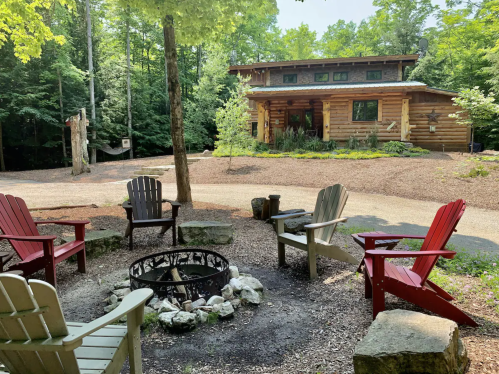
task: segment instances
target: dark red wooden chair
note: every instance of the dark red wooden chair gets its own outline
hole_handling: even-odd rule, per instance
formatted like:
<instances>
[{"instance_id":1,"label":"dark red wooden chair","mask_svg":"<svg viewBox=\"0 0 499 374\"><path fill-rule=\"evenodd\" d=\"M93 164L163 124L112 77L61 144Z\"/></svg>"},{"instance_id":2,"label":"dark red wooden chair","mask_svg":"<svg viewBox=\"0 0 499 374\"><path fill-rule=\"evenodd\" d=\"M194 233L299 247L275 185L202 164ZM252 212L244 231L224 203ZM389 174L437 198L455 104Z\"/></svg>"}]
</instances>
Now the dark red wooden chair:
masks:
<instances>
[{"instance_id":1,"label":"dark red wooden chair","mask_svg":"<svg viewBox=\"0 0 499 374\"><path fill-rule=\"evenodd\" d=\"M8 240L21 259L19 263L10 266L7 270L21 270L25 276L45 268L46 281L56 287L56 276L55 265L75 254L77 254L78 272L86 273L86 262L84 238L85 234L85 226L90 221L41 221L37 222L33 220L23 199L8 195L0 194L0 229L4 235L0 235L0 240ZM75 226L75 240L60 246L54 246L55 236L41 236L36 227L43 224L53 224Z\"/></svg>"},{"instance_id":2,"label":"dark red wooden chair","mask_svg":"<svg viewBox=\"0 0 499 374\"><path fill-rule=\"evenodd\" d=\"M429 276L439 257L453 258L457 252L444 249L447 243L455 229L457 224L464 213L466 205L464 200L458 200L440 208L426 236L402 235L367 233L359 234L365 241L366 252L363 261L365 280L365 298L373 298L373 319L381 312L385 310L385 304L384 293L387 292L428 310L445 318L450 319L458 323L476 327L477 323L454 305L449 302L455 299L434 283L428 280ZM375 240L390 240L403 238L418 239L424 239L420 252L406 251L375 250ZM412 258L416 258L415 262L411 269L396 265L385 260L391 258Z\"/></svg>"},{"instance_id":3,"label":"dark red wooden chair","mask_svg":"<svg viewBox=\"0 0 499 374\"><path fill-rule=\"evenodd\" d=\"M176 219L181 204L177 202L164 199L162 199L162 186L161 182L147 176L141 176L127 183L127 187L130 200L123 203L123 207L127 214L128 226L124 237L129 237L129 249L133 250L133 231L135 228L152 227L162 227L159 236L163 236L168 229L172 227L173 246L177 245L176 230ZM171 204L172 208L172 214L170 218L163 218L162 205L163 201Z\"/></svg>"}]
</instances>

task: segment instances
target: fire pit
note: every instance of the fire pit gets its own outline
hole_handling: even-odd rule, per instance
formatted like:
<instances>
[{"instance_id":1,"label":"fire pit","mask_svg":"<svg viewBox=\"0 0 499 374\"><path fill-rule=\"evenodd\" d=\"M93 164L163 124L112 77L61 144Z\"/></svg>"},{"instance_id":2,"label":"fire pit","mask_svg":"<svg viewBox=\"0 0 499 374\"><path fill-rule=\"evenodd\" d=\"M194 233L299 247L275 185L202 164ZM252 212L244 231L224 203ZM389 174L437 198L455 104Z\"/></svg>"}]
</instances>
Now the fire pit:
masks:
<instances>
[{"instance_id":1,"label":"fire pit","mask_svg":"<svg viewBox=\"0 0 499 374\"><path fill-rule=\"evenodd\" d=\"M222 288L229 283L229 262L221 255L212 251L200 249L180 249L146 256L134 262L129 269L131 290L142 288L151 288L159 299L167 298L171 300L174 298L181 303L188 300L194 301L200 298L208 298L214 295L220 295Z\"/></svg>"}]
</instances>

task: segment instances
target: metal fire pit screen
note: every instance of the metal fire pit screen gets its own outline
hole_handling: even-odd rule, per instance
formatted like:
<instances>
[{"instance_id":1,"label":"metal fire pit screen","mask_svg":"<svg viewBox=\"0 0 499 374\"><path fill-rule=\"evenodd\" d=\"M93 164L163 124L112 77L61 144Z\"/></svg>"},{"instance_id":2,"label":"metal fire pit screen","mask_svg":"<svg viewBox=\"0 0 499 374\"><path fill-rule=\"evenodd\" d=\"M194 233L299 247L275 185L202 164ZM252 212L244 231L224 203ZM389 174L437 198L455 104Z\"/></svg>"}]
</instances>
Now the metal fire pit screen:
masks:
<instances>
[{"instance_id":1,"label":"metal fire pit screen","mask_svg":"<svg viewBox=\"0 0 499 374\"><path fill-rule=\"evenodd\" d=\"M129 270L131 289L151 288L156 296L160 298L175 298L180 302L188 300L194 301L202 297L208 298L214 295L220 295L222 289L229 281L229 263L225 258L216 252L200 249L181 249L150 255L137 260L131 265Z\"/></svg>"}]
</instances>

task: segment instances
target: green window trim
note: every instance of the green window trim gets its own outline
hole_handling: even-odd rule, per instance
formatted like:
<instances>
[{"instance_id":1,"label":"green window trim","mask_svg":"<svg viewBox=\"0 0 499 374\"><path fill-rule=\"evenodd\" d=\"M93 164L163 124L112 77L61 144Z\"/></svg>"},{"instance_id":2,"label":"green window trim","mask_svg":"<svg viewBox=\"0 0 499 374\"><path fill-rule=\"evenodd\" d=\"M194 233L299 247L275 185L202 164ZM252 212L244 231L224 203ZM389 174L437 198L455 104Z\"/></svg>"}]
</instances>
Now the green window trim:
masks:
<instances>
[{"instance_id":1,"label":"green window trim","mask_svg":"<svg viewBox=\"0 0 499 374\"><path fill-rule=\"evenodd\" d=\"M348 72L334 72L333 75L333 81L348 81Z\"/></svg>"},{"instance_id":2,"label":"green window trim","mask_svg":"<svg viewBox=\"0 0 499 374\"><path fill-rule=\"evenodd\" d=\"M297 74L284 74L283 77L283 83L297 83Z\"/></svg>"},{"instance_id":3,"label":"green window trim","mask_svg":"<svg viewBox=\"0 0 499 374\"><path fill-rule=\"evenodd\" d=\"M366 79L369 80L381 80L382 78L382 70L374 70L370 71L367 71L366 74Z\"/></svg>"},{"instance_id":4,"label":"green window trim","mask_svg":"<svg viewBox=\"0 0 499 374\"><path fill-rule=\"evenodd\" d=\"M315 82L329 82L329 73L315 73L315 77L314 78ZM322 75L322 80L321 78Z\"/></svg>"},{"instance_id":5,"label":"green window trim","mask_svg":"<svg viewBox=\"0 0 499 374\"><path fill-rule=\"evenodd\" d=\"M373 122L378 120L378 100L365 100L363 101L353 101L352 108L352 121Z\"/></svg>"}]
</instances>

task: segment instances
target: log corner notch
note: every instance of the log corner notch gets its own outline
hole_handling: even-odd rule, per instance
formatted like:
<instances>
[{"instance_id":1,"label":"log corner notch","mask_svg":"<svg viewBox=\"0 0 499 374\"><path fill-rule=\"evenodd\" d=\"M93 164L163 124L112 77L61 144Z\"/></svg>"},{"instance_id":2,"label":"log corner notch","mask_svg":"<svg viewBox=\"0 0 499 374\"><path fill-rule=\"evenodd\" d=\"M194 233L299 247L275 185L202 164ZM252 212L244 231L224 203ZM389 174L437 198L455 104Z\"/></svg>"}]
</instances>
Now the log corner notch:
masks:
<instances>
[{"instance_id":1,"label":"log corner notch","mask_svg":"<svg viewBox=\"0 0 499 374\"><path fill-rule=\"evenodd\" d=\"M265 101L264 106L264 142L268 144L270 143L270 128L271 124L270 119L270 101Z\"/></svg>"},{"instance_id":2,"label":"log corner notch","mask_svg":"<svg viewBox=\"0 0 499 374\"><path fill-rule=\"evenodd\" d=\"M88 151L87 146L87 128L86 109L82 108L77 115L70 117L69 121L71 129L72 162L72 175L76 176L86 172L90 172Z\"/></svg>"},{"instance_id":3,"label":"log corner notch","mask_svg":"<svg viewBox=\"0 0 499 374\"><path fill-rule=\"evenodd\" d=\"M330 139L330 102L328 101L323 101L323 141L329 141Z\"/></svg>"},{"instance_id":4,"label":"log corner notch","mask_svg":"<svg viewBox=\"0 0 499 374\"><path fill-rule=\"evenodd\" d=\"M409 99L402 99L402 103L401 124L401 141L409 142L411 137L411 128L409 120Z\"/></svg>"}]
</instances>

